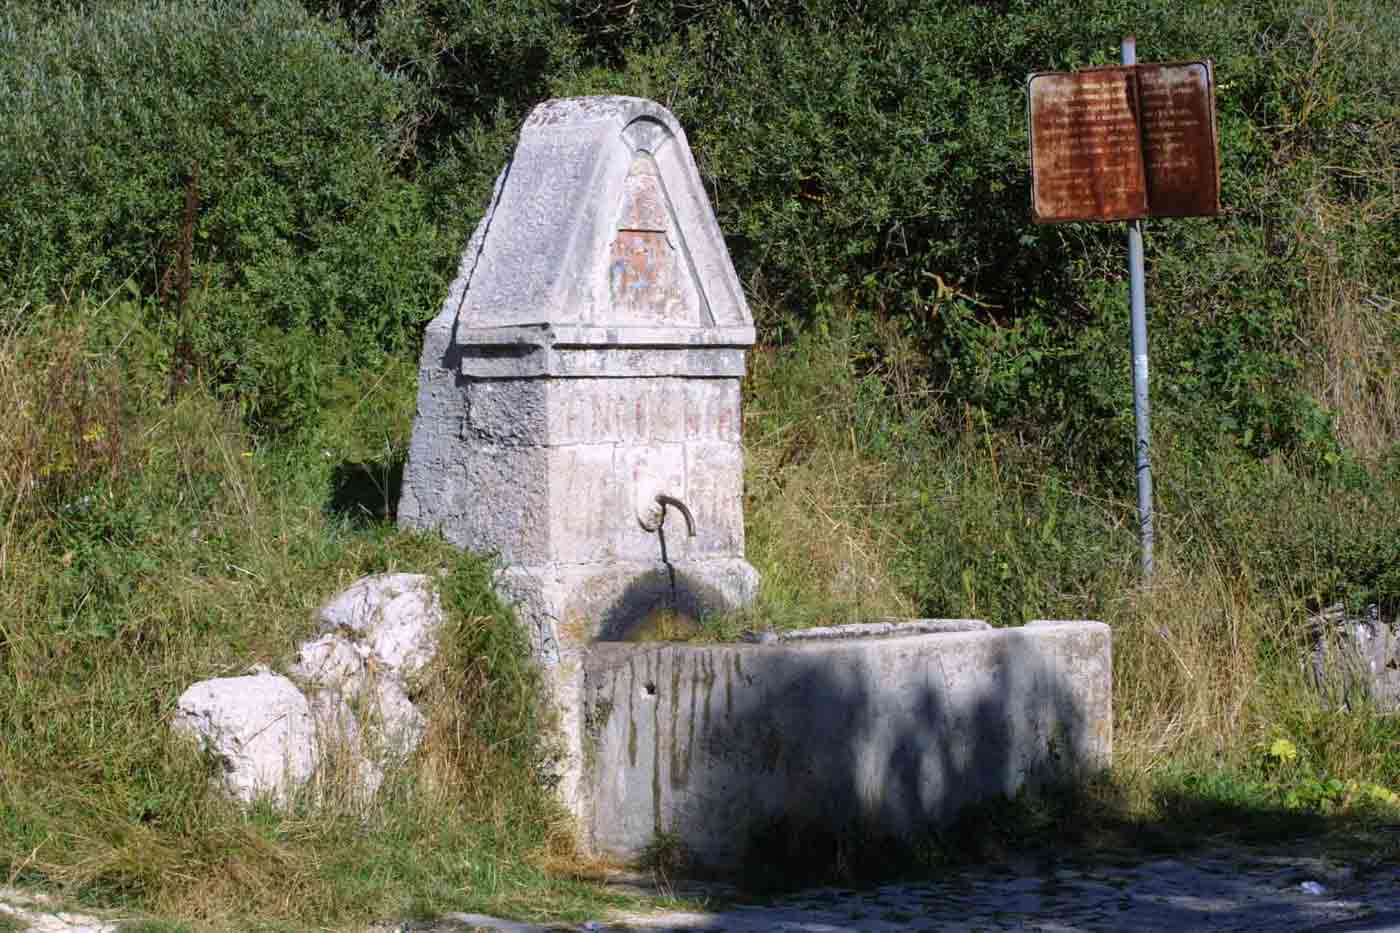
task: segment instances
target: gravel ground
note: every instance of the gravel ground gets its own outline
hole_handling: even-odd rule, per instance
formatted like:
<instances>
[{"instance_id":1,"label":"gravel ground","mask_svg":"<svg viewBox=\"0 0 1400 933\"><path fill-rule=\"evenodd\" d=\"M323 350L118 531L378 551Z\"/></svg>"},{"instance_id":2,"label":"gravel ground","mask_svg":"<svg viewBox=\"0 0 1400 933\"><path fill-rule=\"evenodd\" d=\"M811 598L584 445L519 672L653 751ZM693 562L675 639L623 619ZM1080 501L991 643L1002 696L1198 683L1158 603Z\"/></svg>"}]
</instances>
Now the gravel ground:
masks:
<instances>
[{"instance_id":1,"label":"gravel ground","mask_svg":"<svg viewBox=\"0 0 1400 933\"><path fill-rule=\"evenodd\" d=\"M1400 865L1342 865L1320 859L1233 851L1194 856L1188 859L1159 859L1125 867L1097 866L1026 873L979 871L936 882L890 885L871 890L820 889L789 896L768 905L734 907L717 913L626 918L625 923L599 924L596 929L771 931L830 933L837 931L1066 931L1301 931L1305 930L1400 931Z\"/></svg>"},{"instance_id":2,"label":"gravel ground","mask_svg":"<svg viewBox=\"0 0 1400 933\"><path fill-rule=\"evenodd\" d=\"M617 916L570 928L503 924L488 917L460 915L419 927L399 926L403 933L496 929L506 933L533 933L546 930L624 931L697 931L819 933L910 931L1069 933L1073 931L1236 931L1294 933L1305 931L1400 933L1400 863L1348 862L1294 852L1230 849L1182 857L1141 860L1117 865L1100 862L1076 867L965 870L939 881L896 884L861 890L822 888L789 895L761 904L739 904L705 912L673 912ZM694 898L705 890L689 888L680 893Z\"/></svg>"}]
</instances>

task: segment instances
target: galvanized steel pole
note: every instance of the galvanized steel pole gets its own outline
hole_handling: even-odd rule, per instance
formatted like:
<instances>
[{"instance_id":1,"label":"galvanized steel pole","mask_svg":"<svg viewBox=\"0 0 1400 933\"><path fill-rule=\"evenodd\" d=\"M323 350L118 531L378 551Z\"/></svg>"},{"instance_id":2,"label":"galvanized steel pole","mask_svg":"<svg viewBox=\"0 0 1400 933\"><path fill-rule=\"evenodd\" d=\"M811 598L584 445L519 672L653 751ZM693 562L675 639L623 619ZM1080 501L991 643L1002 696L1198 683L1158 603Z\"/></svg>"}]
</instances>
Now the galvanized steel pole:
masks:
<instances>
[{"instance_id":1,"label":"galvanized steel pole","mask_svg":"<svg viewBox=\"0 0 1400 933\"><path fill-rule=\"evenodd\" d=\"M1153 547L1154 541L1152 484L1150 454L1150 416L1148 386L1148 345L1146 315L1144 255L1141 220L1128 221L1131 330L1131 349L1133 361L1133 388L1136 437L1135 463L1140 540L1142 581L1145 586L1151 584L1154 568ZM1123 65L1136 65L1136 45L1134 36L1122 39L1121 52Z\"/></svg>"}]
</instances>

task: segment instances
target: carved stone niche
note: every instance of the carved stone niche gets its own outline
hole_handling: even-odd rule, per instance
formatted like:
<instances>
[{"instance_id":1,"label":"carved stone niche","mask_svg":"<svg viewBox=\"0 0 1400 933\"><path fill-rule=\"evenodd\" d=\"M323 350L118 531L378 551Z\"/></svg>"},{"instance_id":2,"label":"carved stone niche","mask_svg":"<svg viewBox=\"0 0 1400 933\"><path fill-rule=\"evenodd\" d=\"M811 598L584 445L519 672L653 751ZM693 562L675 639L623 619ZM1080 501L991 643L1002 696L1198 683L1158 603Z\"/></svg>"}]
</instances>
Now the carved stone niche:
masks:
<instances>
[{"instance_id":1,"label":"carved stone niche","mask_svg":"<svg viewBox=\"0 0 1400 933\"><path fill-rule=\"evenodd\" d=\"M659 609L692 616L744 606L755 594L758 576L744 558L740 382L754 334L753 321L682 129L666 109L648 100L620 97L551 100L534 109L463 257L443 309L427 328L420 372L418 411L398 512L402 525L440 530L455 545L499 556L499 588L514 601L540 661L549 670L567 747L562 792L576 810L582 731L582 656L593 641L621 639Z\"/></svg>"}]
</instances>

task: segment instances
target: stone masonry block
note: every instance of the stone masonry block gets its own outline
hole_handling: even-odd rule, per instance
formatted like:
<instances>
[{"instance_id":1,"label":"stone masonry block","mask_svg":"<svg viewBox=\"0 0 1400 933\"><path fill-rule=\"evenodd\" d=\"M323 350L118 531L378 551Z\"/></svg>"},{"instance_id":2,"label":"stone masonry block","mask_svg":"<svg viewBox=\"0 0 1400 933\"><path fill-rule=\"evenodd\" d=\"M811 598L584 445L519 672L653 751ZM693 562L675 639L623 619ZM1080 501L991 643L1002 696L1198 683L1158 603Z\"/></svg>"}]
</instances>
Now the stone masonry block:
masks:
<instances>
[{"instance_id":1,"label":"stone masonry block","mask_svg":"<svg viewBox=\"0 0 1400 933\"><path fill-rule=\"evenodd\" d=\"M546 558L549 545L549 467L547 451L542 448L518 447L477 447L466 450L458 468L460 478L440 526L446 539L460 547L497 554L504 563L537 562Z\"/></svg>"},{"instance_id":2,"label":"stone masonry block","mask_svg":"<svg viewBox=\"0 0 1400 933\"><path fill-rule=\"evenodd\" d=\"M743 498L743 452L737 444L706 443L686 445L686 472L687 484L685 500L695 513L697 538L688 540L682 556L692 558L718 556L742 556L744 549Z\"/></svg>"},{"instance_id":3,"label":"stone masonry block","mask_svg":"<svg viewBox=\"0 0 1400 933\"><path fill-rule=\"evenodd\" d=\"M687 440L686 426L693 414L690 408L690 399L686 387L687 380L665 378L645 381L653 384L649 392L649 423L646 437L638 440L648 443L679 443Z\"/></svg>"},{"instance_id":4,"label":"stone masonry block","mask_svg":"<svg viewBox=\"0 0 1400 933\"><path fill-rule=\"evenodd\" d=\"M690 441L724 442L734 444L740 443L742 422L740 381L736 379L716 379L712 380L690 380L686 382L686 410L685 440Z\"/></svg>"},{"instance_id":5,"label":"stone masonry block","mask_svg":"<svg viewBox=\"0 0 1400 933\"><path fill-rule=\"evenodd\" d=\"M641 447L620 447L617 451L617 480L627 503L627 510L614 525L614 551L620 559L636 561L657 561L661 559L660 541L656 532L643 526L642 519L653 520L660 512L655 498L659 494L671 495L685 501L685 458L683 445L666 444ZM687 536L683 517L673 509L668 509L664 525L669 558L676 559L680 554L678 543Z\"/></svg>"},{"instance_id":6,"label":"stone masonry block","mask_svg":"<svg viewBox=\"0 0 1400 933\"><path fill-rule=\"evenodd\" d=\"M546 400L548 427L544 442L552 446L611 442L625 444L674 443L703 440L738 442L740 429L739 382L735 379L688 379L667 377L639 379L577 378L550 385Z\"/></svg>"},{"instance_id":7,"label":"stone masonry block","mask_svg":"<svg viewBox=\"0 0 1400 933\"><path fill-rule=\"evenodd\" d=\"M466 404L465 393L457 384L455 374L439 369L425 368L420 371L418 409L401 491L398 513L399 520L410 527L429 528L440 526L448 517L448 507L460 473L457 467L464 450L461 429Z\"/></svg>"},{"instance_id":8,"label":"stone masonry block","mask_svg":"<svg viewBox=\"0 0 1400 933\"><path fill-rule=\"evenodd\" d=\"M646 175L658 179L655 216L686 254L685 277L693 276L710 321L719 325L750 325L752 320L683 131L669 112L653 102L621 96L552 100L536 107L524 124L506 182L500 191L472 281L463 298L458 321L471 327L591 320L625 324L636 311L614 297L611 265L632 177L635 190L640 158Z\"/></svg>"},{"instance_id":9,"label":"stone masonry block","mask_svg":"<svg viewBox=\"0 0 1400 933\"><path fill-rule=\"evenodd\" d=\"M624 489L617 479L615 461L617 448L607 444L547 448L546 455L549 466L548 489L550 543L550 559L567 564L612 560L615 555L616 531L632 511Z\"/></svg>"},{"instance_id":10,"label":"stone masonry block","mask_svg":"<svg viewBox=\"0 0 1400 933\"><path fill-rule=\"evenodd\" d=\"M644 381L625 379L572 379L552 384L548 400L548 444L560 446L599 443L634 443L647 436L649 398Z\"/></svg>"},{"instance_id":11,"label":"stone masonry block","mask_svg":"<svg viewBox=\"0 0 1400 933\"><path fill-rule=\"evenodd\" d=\"M463 437L471 443L501 446L543 446L547 439L546 400L549 386L542 380L508 379L469 382L466 387L466 414L462 427Z\"/></svg>"},{"instance_id":12,"label":"stone masonry block","mask_svg":"<svg viewBox=\"0 0 1400 933\"><path fill-rule=\"evenodd\" d=\"M668 571L659 561L640 563L618 561L609 564L521 566L504 567L496 576L496 588L515 605L518 617L527 630L536 656L545 667L552 701L559 716L563 757L559 764L560 794L575 814L584 815L590 803L580 784L583 772L583 670L591 647L599 640L624 636L632 618L670 600ZM759 581L754 570L742 559L716 559L676 563L676 573L682 593L682 611L695 615L734 610L753 602Z\"/></svg>"}]
</instances>

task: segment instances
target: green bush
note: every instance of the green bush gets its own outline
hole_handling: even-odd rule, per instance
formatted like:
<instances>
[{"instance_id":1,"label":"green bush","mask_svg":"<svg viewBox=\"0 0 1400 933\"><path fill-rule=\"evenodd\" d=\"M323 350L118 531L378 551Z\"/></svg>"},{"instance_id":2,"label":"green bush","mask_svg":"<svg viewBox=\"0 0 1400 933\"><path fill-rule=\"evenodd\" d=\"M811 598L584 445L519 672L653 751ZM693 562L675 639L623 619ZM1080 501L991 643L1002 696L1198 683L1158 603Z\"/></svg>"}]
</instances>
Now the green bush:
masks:
<instances>
[{"instance_id":1,"label":"green bush","mask_svg":"<svg viewBox=\"0 0 1400 933\"><path fill-rule=\"evenodd\" d=\"M356 53L345 36L287 0L199 3L170 0L132 0L89 9L39 13L21 7L0 12L0 289L5 305L24 315L44 301L82 292L103 294L124 287L149 298L153 323L165 333L173 379L180 382L198 373L226 393L237 395L253 420L277 427L313 419L321 387L335 373L372 363L383 352L416 352L416 325L431 312L452 249L426 217L417 188L394 173L410 112L404 83Z\"/></svg>"},{"instance_id":2,"label":"green bush","mask_svg":"<svg viewBox=\"0 0 1400 933\"><path fill-rule=\"evenodd\" d=\"M804 0L572 4L534 0L487 8L459 1L360 3L326 0L311 6L347 26L370 56L413 86L415 148L430 215L445 222L473 212L527 110L545 96L630 92L670 105L687 129L766 339L786 344L801 330L824 327L838 305L893 325L925 349L925 385L986 412L993 424L1054 436L1061 465L1092 470L1121 492L1132 456L1123 233L1118 225L1078 224L1038 227L1030 223L1025 83L1028 72L1113 63L1121 36L1135 32L1144 60L1210 57L1217 74L1224 213L1219 218L1148 224L1149 290L1157 412L1187 444L1232 435L1254 453L1301 452L1320 463L1339 448L1334 423L1304 375L1313 366L1311 280L1300 255L1325 234L1307 209L1320 195L1385 212L1394 195L1394 83L1398 73L1384 52L1400 23L1373 0L1291 3L1152 2L1129 10L1111 2L911 3ZM1383 295L1398 275L1393 225L1369 223L1350 234L1344 262L1364 268Z\"/></svg>"},{"instance_id":3,"label":"green bush","mask_svg":"<svg viewBox=\"0 0 1400 933\"><path fill-rule=\"evenodd\" d=\"M1156 409L1183 439L1230 434L1256 454L1301 450L1320 462L1338 451L1333 399L1304 384L1313 316L1305 251L1339 233L1312 209L1319 199L1375 214L1377 221L1347 228L1342 271L1363 271L1382 296L1400 279L1393 219L1396 68L1382 50L1400 31L1397 18L1375 2L1149 3L1129 11L1112 3L831 3L826 0L580 5L530 0L489 7L460 0L306 0L307 13L286 2L196 4L130 0L101 10L79 2L40 14L24 4L5 15L4 226L0 268L9 297L29 301L130 280L162 308L176 376L197 365L269 425L312 420L323 386L381 351L412 353L417 333L526 111L545 96L601 92L643 93L671 106L689 131L734 256L772 341L824 322L837 303L892 323L926 349L925 384L986 412L994 424L1055 433L1062 463L1118 482L1131 455L1122 235L1115 226L1029 224L1025 74L1113 62L1121 35L1136 32L1144 59L1208 57L1216 61L1225 213L1218 219L1148 224ZM185 192L198 194L193 224L182 230Z\"/></svg>"}]
</instances>

